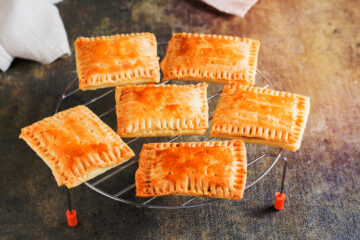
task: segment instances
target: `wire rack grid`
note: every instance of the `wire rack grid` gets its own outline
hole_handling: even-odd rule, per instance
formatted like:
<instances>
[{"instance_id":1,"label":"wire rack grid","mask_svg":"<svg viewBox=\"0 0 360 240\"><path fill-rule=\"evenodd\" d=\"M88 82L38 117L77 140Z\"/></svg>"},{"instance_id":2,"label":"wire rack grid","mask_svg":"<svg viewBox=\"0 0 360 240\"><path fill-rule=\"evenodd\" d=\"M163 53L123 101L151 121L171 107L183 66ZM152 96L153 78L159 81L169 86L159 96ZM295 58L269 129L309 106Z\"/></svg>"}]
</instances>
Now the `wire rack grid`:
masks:
<instances>
[{"instance_id":1,"label":"wire rack grid","mask_svg":"<svg viewBox=\"0 0 360 240\"><path fill-rule=\"evenodd\" d=\"M124 195L135 188L135 182L123 188L115 193L112 193L99 187L100 184L108 181L126 170L137 163L137 159L133 159L126 162L117 167L112 171L103 174L100 179L98 179L92 183L88 182L85 183L89 188L109 198L125 204L140 207L159 209L172 209L189 208L203 206L219 200L215 198L201 197L197 196L193 197L189 197L175 204L166 204L164 201L159 204L155 204L153 203L155 199L164 197L141 198L140 202L125 198ZM271 157L273 159L271 165L264 170L259 177L246 185L245 190L253 186L266 176L280 159L286 160L282 157L283 149L281 149L275 154L265 153L251 161L246 165L249 167L267 157ZM74 80L70 82L64 91L59 100L56 107L55 114L59 111L61 105L65 99L68 99L82 91L78 88L70 91L77 81L77 77ZM83 105L88 106L100 100L115 91L115 87L106 91L97 96L92 98L84 103L80 103ZM271 80L264 73L257 69L257 73L268 83L262 88L267 88L271 86L274 89L276 89ZM113 107L108 110L98 115L101 119L115 111L115 107ZM222 90L219 90L208 97L208 102L220 94L221 94ZM138 137L125 142L126 144L130 145L142 139ZM184 136L176 136L167 142L173 142ZM212 142L216 138L212 138L207 140ZM166 84L171 81L167 81L160 84ZM209 119L209 122L212 118L212 115Z\"/></svg>"}]
</instances>

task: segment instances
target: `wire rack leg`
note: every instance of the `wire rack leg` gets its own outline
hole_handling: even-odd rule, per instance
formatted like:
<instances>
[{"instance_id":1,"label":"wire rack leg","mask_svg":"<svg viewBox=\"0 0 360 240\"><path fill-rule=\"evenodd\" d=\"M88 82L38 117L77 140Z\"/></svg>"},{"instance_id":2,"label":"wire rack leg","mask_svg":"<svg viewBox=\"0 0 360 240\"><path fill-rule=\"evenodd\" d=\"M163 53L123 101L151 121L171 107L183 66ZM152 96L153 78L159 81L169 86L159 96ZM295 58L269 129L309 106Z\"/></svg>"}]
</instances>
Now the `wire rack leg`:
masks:
<instances>
[{"instance_id":1,"label":"wire rack leg","mask_svg":"<svg viewBox=\"0 0 360 240\"><path fill-rule=\"evenodd\" d=\"M282 158L284 162L283 171L281 184L280 193L283 193L284 191L284 186L286 175L287 165L288 163L286 158L284 157Z\"/></svg>"},{"instance_id":2,"label":"wire rack leg","mask_svg":"<svg viewBox=\"0 0 360 240\"><path fill-rule=\"evenodd\" d=\"M286 158L283 158L284 162L282 178L280 192L277 192L275 196L275 200L274 205L275 210L279 211L282 210L284 205L286 196L284 192L284 185L286 174L287 167L287 163L288 163Z\"/></svg>"},{"instance_id":3,"label":"wire rack leg","mask_svg":"<svg viewBox=\"0 0 360 240\"><path fill-rule=\"evenodd\" d=\"M69 212L70 211L72 210L71 198L69 189L66 187L65 188L67 200L67 204Z\"/></svg>"},{"instance_id":4,"label":"wire rack leg","mask_svg":"<svg viewBox=\"0 0 360 240\"><path fill-rule=\"evenodd\" d=\"M67 209L66 214L69 228L70 227L76 227L78 224L76 212L72 207L70 193L69 189L66 186L65 188L67 199L68 211Z\"/></svg>"}]
</instances>

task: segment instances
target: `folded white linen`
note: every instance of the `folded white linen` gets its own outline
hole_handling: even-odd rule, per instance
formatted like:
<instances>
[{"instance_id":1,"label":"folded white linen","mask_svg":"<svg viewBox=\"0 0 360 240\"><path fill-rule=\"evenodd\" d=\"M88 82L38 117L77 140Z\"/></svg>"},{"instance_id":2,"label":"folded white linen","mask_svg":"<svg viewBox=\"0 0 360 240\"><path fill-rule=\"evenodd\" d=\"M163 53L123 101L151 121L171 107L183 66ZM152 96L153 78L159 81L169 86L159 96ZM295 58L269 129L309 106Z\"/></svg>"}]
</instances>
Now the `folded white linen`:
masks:
<instances>
[{"instance_id":1,"label":"folded white linen","mask_svg":"<svg viewBox=\"0 0 360 240\"><path fill-rule=\"evenodd\" d=\"M204 2L223 12L236 15L243 17L245 16L245 15L248 11L257 1L258 0L201 0Z\"/></svg>"},{"instance_id":2,"label":"folded white linen","mask_svg":"<svg viewBox=\"0 0 360 240\"><path fill-rule=\"evenodd\" d=\"M15 57L28 59L40 62L44 64L48 64L60 57L66 55L70 55L70 50L66 32L57 8L54 4L62 0L0 0L0 70L6 71Z\"/></svg>"}]
</instances>

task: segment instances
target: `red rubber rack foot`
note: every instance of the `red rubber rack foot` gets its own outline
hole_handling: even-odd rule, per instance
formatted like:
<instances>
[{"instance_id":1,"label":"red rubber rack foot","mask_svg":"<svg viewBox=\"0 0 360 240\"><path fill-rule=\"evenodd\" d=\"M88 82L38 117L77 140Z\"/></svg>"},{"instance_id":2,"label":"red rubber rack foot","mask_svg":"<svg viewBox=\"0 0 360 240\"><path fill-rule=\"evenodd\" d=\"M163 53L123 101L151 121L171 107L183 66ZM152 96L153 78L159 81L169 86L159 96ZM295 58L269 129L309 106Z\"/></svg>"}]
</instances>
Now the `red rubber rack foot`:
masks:
<instances>
[{"instance_id":1,"label":"red rubber rack foot","mask_svg":"<svg viewBox=\"0 0 360 240\"><path fill-rule=\"evenodd\" d=\"M276 195L274 204L274 208L279 211L283 209L284 204L286 196L284 193L277 192Z\"/></svg>"},{"instance_id":2,"label":"red rubber rack foot","mask_svg":"<svg viewBox=\"0 0 360 240\"><path fill-rule=\"evenodd\" d=\"M73 208L70 212L68 209L66 213L68 224L70 227L74 227L77 226L78 222L77 219L76 212Z\"/></svg>"}]
</instances>

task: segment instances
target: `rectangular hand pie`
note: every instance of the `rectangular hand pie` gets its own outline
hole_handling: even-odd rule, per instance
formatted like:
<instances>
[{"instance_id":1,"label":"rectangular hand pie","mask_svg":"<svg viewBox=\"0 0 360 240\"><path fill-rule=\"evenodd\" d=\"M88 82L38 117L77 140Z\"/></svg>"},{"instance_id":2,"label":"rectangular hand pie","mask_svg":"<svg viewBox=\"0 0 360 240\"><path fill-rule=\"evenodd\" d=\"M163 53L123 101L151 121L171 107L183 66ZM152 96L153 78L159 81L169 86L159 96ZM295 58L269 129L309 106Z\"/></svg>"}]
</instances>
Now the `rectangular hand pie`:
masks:
<instances>
[{"instance_id":1,"label":"rectangular hand pie","mask_svg":"<svg viewBox=\"0 0 360 240\"><path fill-rule=\"evenodd\" d=\"M191 85L172 85L142 85L118 87L115 94L118 129L117 133L122 137L140 137L190 135L188 134L201 135L205 134L208 126L207 84Z\"/></svg>"},{"instance_id":2,"label":"rectangular hand pie","mask_svg":"<svg viewBox=\"0 0 360 240\"><path fill-rule=\"evenodd\" d=\"M76 64L79 82L79 88L83 90L88 90L121 85L145 83L155 83L160 81L160 71L157 53L157 45L155 35L150 33L137 33L133 34L119 34L111 36L102 36L86 38L82 37L77 38L75 42Z\"/></svg>"},{"instance_id":3,"label":"rectangular hand pie","mask_svg":"<svg viewBox=\"0 0 360 240\"><path fill-rule=\"evenodd\" d=\"M253 85L255 82L255 78L257 63L257 59L260 43L259 41L246 38L242 38L231 36L195 34L187 33L175 33L169 42L166 55L161 63L161 67L164 77L162 81L175 80L186 80L203 81L221 83L238 82L244 84Z\"/></svg>"},{"instance_id":4,"label":"rectangular hand pie","mask_svg":"<svg viewBox=\"0 0 360 240\"><path fill-rule=\"evenodd\" d=\"M247 172L247 167L246 150L242 141L236 140L232 141L185 142L179 143L156 143L144 144L141 153L140 151L139 166L135 176L136 184L136 195L140 197L151 197L171 194L188 195L192 195L239 200L243 197L243 192L245 187Z\"/></svg>"},{"instance_id":5,"label":"rectangular hand pie","mask_svg":"<svg viewBox=\"0 0 360 240\"><path fill-rule=\"evenodd\" d=\"M216 137L238 139L251 143L266 144L280 147L295 151L300 148L302 136L306 125L310 107L310 99L300 95L255 87L248 86L237 84L232 84L225 86L219 103L214 113L211 127L210 136Z\"/></svg>"},{"instance_id":6,"label":"rectangular hand pie","mask_svg":"<svg viewBox=\"0 0 360 240\"><path fill-rule=\"evenodd\" d=\"M84 106L78 106L73 108L63 111L42 120L22 129L20 137L37 153L50 168L59 186L65 185L70 188L74 187L120 164L134 156L133 152L121 139L113 130L104 123L90 110Z\"/></svg>"}]
</instances>

